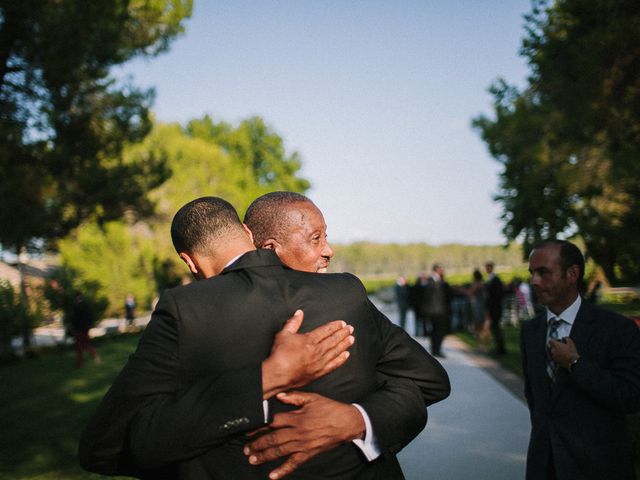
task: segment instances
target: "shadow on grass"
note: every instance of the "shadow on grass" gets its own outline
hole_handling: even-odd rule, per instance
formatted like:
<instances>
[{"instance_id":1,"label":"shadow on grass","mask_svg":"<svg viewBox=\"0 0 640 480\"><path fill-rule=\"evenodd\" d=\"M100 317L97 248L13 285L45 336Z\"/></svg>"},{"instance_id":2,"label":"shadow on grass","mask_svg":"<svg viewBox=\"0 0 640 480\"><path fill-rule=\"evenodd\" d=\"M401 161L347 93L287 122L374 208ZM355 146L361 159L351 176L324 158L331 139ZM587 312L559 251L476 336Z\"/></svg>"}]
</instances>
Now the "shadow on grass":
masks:
<instances>
[{"instance_id":1,"label":"shadow on grass","mask_svg":"<svg viewBox=\"0 0 640 480\"><path fill-rule=\"evenodd\" d=\"M75 352L71 349L52 352L40 358L33 358L0 367L0 381L3 386L3 392L0 398L2 440L0 444L0 476L4 479L25 479L36 480L105 478L82 471L77 462L77 447L80 433L111 384L137 346L139 335L127 335L103 339L95 344L103 363L97 365L90 358L82 369L75 366Z\"/></svg>"}]
</instances>

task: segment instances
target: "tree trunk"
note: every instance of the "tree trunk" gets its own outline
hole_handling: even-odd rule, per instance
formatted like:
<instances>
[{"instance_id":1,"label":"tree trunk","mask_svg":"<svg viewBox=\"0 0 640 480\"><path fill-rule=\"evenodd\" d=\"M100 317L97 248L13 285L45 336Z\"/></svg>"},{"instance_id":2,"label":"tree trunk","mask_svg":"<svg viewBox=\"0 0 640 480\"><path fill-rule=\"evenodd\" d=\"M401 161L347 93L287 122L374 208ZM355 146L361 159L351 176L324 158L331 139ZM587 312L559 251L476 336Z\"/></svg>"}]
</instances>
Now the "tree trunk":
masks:
<instances>
[{"instance_id":1,"label":"tree trunk","mask_svg":"<svg viewBox=\"0 0 640 480\"><path fill-rule=\"evenodd\" d=\"M22 318L20 320L20 328L22 333L23 345L24 352L31 346L31 338L32 334L31 327L31 323L28 318L29 308L29 302L26 281L25 267L26 255L24 247L20 247L18 250L18 270L20 274L20 300L22 307Z\"/></svg>"}]
</instances>

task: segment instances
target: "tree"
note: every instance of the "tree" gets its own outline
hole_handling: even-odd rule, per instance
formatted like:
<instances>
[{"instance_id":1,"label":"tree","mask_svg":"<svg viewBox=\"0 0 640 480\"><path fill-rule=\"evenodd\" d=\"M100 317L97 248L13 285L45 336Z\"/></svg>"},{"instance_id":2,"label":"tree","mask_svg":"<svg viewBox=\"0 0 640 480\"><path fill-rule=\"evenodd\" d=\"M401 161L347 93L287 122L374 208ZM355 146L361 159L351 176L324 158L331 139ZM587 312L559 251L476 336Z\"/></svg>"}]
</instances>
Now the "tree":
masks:
<instances>
[{"instance_id":1,"label":"tree","mask_svg":"<svg viewBox=\"0 0 640 480\"><path fill-rule=\"evenodd\" d=\"M149 158L127 163L122 155L123 148L130 143L140 141L150 130L149 109L154 92L140 90L129 84L117 82L110 74L110 69L140 55L154 56L168 49L170 41L183 31L183 21L191 12L192 0L23 0L0 0L0 194L3 206L0 210L0 244L20 252L37 240L50 246L89 217L104 221L119 218L127 209L143 214L152 211L145 192L161 183L169 175L161 158Z\"/></svg>"},{"instance_id":2,"label":"tree","mask_svg":"<svg viewBox=\"0 0 640 480\"><path fill-rule=\"evenodd\" d=\"M257 117L241 122L237 128L225 122L215 124L208 116L202 120L192 120L186 129L176 123L156 124L148 136L140 143L128 146L122 154L126 162L135 162L145 158L164 158L172 174L169 179L149 193L149 203L155 205L153 215L141 221L129 216L122 220L107 223L101 228L94 222L88 222L79 228L74 235L59 242L63 266L67 273L73 273L77 283L69 286L73 291L78 283L95 285L95 297L109 300L108 314L120 314L126 293L133 292L142 304L147 303L163 288L176 285L188 272L174 251L169 234L169 226L175 212L187 202L200 196L213 195L224 197L236 207L241 215L255 197L272 189L295 189L300 192L309 183L296 175L299 165L288 160L294 158L299 162L297 154L285 154L282 138ZM217 136L206 134L191 134L190 129L206 128L206 132L223 129L224 133ZM260 176L269 179L268 184L260 180ZM255 158L260 155L267 160L259 161ZM253 130L246 125L263 127ZM251 136L247 132L259 132ZM241 148L237 145L252 146Z\"/></svg>"},{"instance_id":3,"label":"tree","mask_svg":"<svg viewBox=\"0 0 640 480\"><path fill-rule=\"evenodd\" d=\"M532 72L522 92L500 80L490 90L494 98L494 118L480 116L472 123L480 132L491 153L504 167L500 175L500 191L496 198L503 205L504 233L508 240L522 239L526 253L537 240L559 236L581 236L588 253L601 267L610 282L640 280L640 174L640 61L640 4L634 1L614 0L558 0L551 4L547 1L535 1L526 26L527 33L521 52L527 59Z\"/></svg>"}]
</instances>

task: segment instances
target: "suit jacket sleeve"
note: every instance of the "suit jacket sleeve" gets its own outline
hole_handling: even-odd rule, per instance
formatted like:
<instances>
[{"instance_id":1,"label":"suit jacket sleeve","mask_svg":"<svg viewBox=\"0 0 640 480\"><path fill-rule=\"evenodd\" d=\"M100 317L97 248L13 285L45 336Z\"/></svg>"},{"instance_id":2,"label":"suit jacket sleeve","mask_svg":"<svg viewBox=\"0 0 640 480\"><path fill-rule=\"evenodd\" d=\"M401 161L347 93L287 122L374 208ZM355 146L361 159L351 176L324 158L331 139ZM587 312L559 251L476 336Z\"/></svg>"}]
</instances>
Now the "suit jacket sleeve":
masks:
<instances>
[{"instance_id":1,"label":"suit jacket sleeve","mask_svg":"<svg viewBox=\"0 0 640 480\"><path fill-rule=\"evenodd\" d=\"M640 410L640 332L634 322L628 319L599 309L600 314L607 316L597 320L606 322L606 335L600 335L599 341L608 343L606 350L606 363L599 362L589 357L589 353L585 352L581 357L570 376L580 389L588 395L608 408L623 413L633 413Z\"/></svg>"},{"instance_id":2,"label":"suit jacket sleeve","mask_svg":"<svg viewBox=\"0 0 640 480\"><path fill-rule=\"evenodd\" d=\"M369 309L379 331L383 348L383 352L376 367L378 376L379 388L359 401L369 416L380 447L383 453L395 454L412 440L425 426L427 419L427 412L425 407L446 398L450 392L450 385L447 373L437 360L403 330L390 322L374 305L369 302Z\"/></svg>"},{"instance_id":3,"label":"suit jacket sleeve","mask_svg":"<svg viewBox=\"0 0 640 480\"><path fill-rule=\"evenodd\" d=\"M529 409L531 420L533 420L534 402L534 398L531 389L530 382L528 376L526 341L527 331L530 327L532 319L524 323L520 335L520 348L522 365L522 369L524 380L524 393Z\"/></svg>"},{"instance_id":4,"label":"suit jacket sleeve","mask_svg":"<svg viewBox=\"0 0 640 480\"><path fill-rule=\"evenodd\" d=\"M179 363L179 330L177 322L177 310L171 294L167 292L161 298L137 349L106 395L82 436L79 449L80 463L87 470L105 474L131 474L143 470L155 469L172 462L195 456L239 432L253 430L265 424L262 403L261 364L229 372L213 377L198 379L189 385L181 386Z\"/></svg>"}]
</instances>

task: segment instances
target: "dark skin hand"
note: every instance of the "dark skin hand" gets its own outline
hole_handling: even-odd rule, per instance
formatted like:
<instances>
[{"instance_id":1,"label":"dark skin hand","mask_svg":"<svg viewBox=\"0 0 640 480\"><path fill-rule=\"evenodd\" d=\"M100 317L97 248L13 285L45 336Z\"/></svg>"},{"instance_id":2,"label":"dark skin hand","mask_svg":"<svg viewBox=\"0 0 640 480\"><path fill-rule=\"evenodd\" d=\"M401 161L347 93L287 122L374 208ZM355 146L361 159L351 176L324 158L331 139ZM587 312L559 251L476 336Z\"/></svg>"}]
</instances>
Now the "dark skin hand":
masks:
<instances>
[{"instance_id":1,"label":"dark skin hand","mask_svg":"<svg viewBox=\"0 0 640 480\"><path fill-rule=\"evenodd\" d=\"M565 337L561 340L549 340L549 350L552 360L562 368L568 369L572 362L580 357L574 342L570 337Z\"/></svg>"},{"instance_id":2,"label":"dark skin hand","mask_svg":"<svg viewBox=\"0 0 640 480\"><path fill-rule=\"evenodd\" d=\"M354 343L353 328L341 320L334 321L303 334L297 333L303 321L303 310L297 310L276 336L269 357L262 362L263 399L267 399L283 391L303 386L331 372L345 363L349 356L348 348Z\"/></svg>"},{"instance_id":3,"label":"dark skin hand","mask_svg":"<svg viewBox=\"0 0 640 480\"><path fill-rule=\"evenodd\" d=\"M276 414L270 426L253 433L259 435L244 447L244 452L251 464L256 465L276 459L283 456L288 456L287 460L268 475L271 480L279 479L292 472L308 460L323 452L354 439L363 438L365 433L365 422L357 408L352 405L335 401L317 394L306 392L279 393L277 397L281 402L300 407L298 410Z\"/></svg>"}]
</instances>

